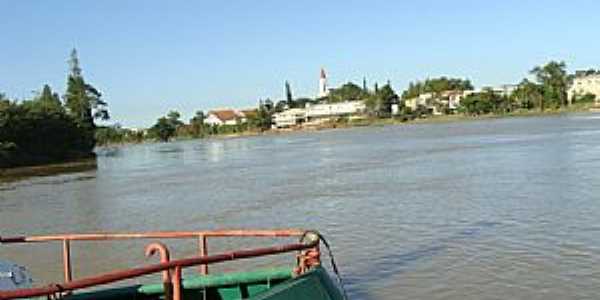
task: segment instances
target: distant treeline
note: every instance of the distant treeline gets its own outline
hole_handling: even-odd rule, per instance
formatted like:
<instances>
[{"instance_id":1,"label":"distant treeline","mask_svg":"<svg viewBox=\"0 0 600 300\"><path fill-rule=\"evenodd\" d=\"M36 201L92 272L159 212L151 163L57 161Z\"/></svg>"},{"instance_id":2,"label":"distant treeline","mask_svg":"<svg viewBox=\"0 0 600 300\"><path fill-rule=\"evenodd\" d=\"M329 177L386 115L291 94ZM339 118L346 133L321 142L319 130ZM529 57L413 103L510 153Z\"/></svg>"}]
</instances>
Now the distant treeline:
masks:
<instances>
[{"instance_id":1,"label":"distant treeline","mask_svg":"<svg viewBox=\"0 0 600 300\"><path fill-rule=\"evenodd\" d=\"M67 90L62 101L58 94L53 92L49 86L45 85L39 94L32 99L23 101L10 100L4 95L0 93L0 168L45 164L94 157L93 150L96 144L95 134L96 126L93 120L98 119L107 120L109 117L105 102L101 100L101 93L85 81L82 75L76 51L72 50L70 64L71 71L67 79Z\"/></svg>"},{"instance_id":2,"label":"distant treeline","mask_svg":"<svg viewBox=\"0 0 600 300\"><path fill-rule=\"evenodd\" d=\"M179 112L173 111L159 118L151 128L140 130L125 129L118 126L96 126L95 119L109 119L105 101L101 101L101 93L83 79L76 51L72 51L66 93L61 98L46 85L35 98L24 101L10 100L0 93L0 168L50 163L93 156L94 146L123 143L137 143L145 141L168 141L174 138L200 138L215 135L265 131L271 129L274 114L290 108L304 108L307 104L330 103L352 100L364 100L366 108L365 118L395 118L404 121L426 117L433 113L432 106L440 113L461 113L471 115L511 113L517 111L555 109L564 107L572 103L582 103L594 101L595 96L591 94L568 97L568 89L574 77L582 74L567 74L565 63L552 61L544 65L535 67L530 72L534 80L524 79L509 93L499 93L490 88L476 92L468 79L444 77L434 78L413 82L399 96L389 82L381 87L376 83L370 89L363 78L362 86L349 82L330 90L329 95L321 98L294 98L290 84L285 81L285 98L278 101L260 100L257 108L245 116L245 121L230 125L207 125L204 121L207 116L200 110L187 122L183 121ZM448 101L440 101L445 91L473 91L463 97L458 108L450 109ZM423 94L433 95L432 101L424 105L419 104L416 108L407 106L405 101ZM584 74L598 74L596 70L588 70Z\"/></svg>"}]
</instances>

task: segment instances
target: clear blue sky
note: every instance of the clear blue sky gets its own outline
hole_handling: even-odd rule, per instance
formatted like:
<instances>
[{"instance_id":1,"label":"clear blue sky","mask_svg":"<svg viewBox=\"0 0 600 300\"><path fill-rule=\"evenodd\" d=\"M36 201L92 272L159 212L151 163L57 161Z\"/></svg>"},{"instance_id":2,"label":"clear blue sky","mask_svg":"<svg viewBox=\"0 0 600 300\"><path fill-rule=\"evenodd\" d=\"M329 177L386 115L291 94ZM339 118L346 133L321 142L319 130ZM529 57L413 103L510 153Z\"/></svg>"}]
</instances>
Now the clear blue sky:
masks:
<instances>
[{"instance_id":1,"label":"clear blue sky","mask_svg":"<svg viewBox=\"0 0 600 300\"><path fill-rule=\"evenodd\" d=\"M599 1L532 1L523 0L483 1L477 0L431 1L273 1L269 0L239 1L20 1L0 0L0 90L11 97L26 98L46 82L60 92L64 91L67 68L66 61L71 48L78 48L85 78L104 93L114 120L128 126L149 126L161 115L172 109L180 110L187 121L195 110L219 107L254 107L259 98L283 99L284 81L289 79L296 97L316 95L319 69L323 65L329 73L331 86L351 80L360 83L364 75L369 83L391 81L396 90L401 91L412 80L441 75L468 77L477 86L518 82L533 66L551 59L566 60L570 70L600 66L600 43L597 18L600 7Z\"/></svg>"}]
</instances>

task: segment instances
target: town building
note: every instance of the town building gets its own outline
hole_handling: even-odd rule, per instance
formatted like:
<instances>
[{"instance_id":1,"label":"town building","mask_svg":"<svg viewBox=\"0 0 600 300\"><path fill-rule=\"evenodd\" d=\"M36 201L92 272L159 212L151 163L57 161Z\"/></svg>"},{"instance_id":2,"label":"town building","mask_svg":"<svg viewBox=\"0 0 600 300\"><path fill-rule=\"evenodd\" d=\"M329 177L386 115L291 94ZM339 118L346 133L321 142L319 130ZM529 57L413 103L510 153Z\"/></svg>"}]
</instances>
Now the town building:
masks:
<instances>
[{"instance_id":1,"label":"town building","mask_svg":"<svg viewBox=\"0 0 600 300\"><path fill-rule=\"evenodd\" d=\"M273 115L273 128L288 128L306 123L312 125L322 123L338 117L355 117L364 113L366 109L365 101L344 101L346 102L314 104L307 103L305 108L296 108L288 109Z\"/></svg>"},{"instance_id":2,"label":"town building","mask_svg":"<svg viewBox=\"0 0 600 300\"><path fill-rule=\"evenodd\" d=\"M208 112L207 116L204 120L204 123L208 125L237 125L246 122L246 116L241 112L236 110L230 109L223 109L221 110L213 110Z\"/></svg>"},{"instance_id":3,"label":"town building","mask_svg":"<svg viewBox=\"0 0 600 300\"><path fill-rule=\"evenodd\" d=\"M363 113L366 109L365 101L343 101L345 102L332 103L314 104L306 103L306 120L307 122L334 117L349 116Z\"/></svg>"},{"instance_id":4,"label":"town building","mask_svg":"<svg viewBox=\"0 0 600 300\"><path fill-rule=\"evenodd\" d=\"M273 114L272 118L273 124L273 128L287 128L295 126L303 123L306 119L306 109L300 108L291 108L293 109L288 109L282 112Z\"/></svg>"},{"instance_id":5,"label":"town building","mask_svg":"<svg viewBox=\"0 0 600 300\"><path fill-rule=\"evenodd\" d=\"M476 93L476 91L470 90L447 90L438 94L434 93L424 93L416 97L405 100L405 106L409 107L413 111L417 110L418 107L423 107L431 113L435 115L439 115L443 113L440 109L442 107L446 107L452 111L454 111L458 109L462 100L469 95Z\"/></svg>"},{"instance_id":6,"label":"town building","mask_svg":"<svg viewBox=\"0 0 600 300\"><path fill-rule=\"evenodd\" d=\"M404 101L405 102L405 106L410 108L412 111L416 111L418 107L424 107L432 111L432 113L437 111L434 104L435 104L436 100L434 98L434 94L432 93L423 93L416 97L411 98Z\"/></svg>"},{"instance_id":7,"label":"town building","mask_svg":"<svg viewBox=\"0 0 600 300\"><path fill-rule=\"evenodd\" d=\"M571 103L574 97L583 96L587 94L591 94L595 96L596 104L600 104L600 74L588 74L580 75L575 77L572 84L568 90L568 98Z\"/></svg>"}]
</instances>

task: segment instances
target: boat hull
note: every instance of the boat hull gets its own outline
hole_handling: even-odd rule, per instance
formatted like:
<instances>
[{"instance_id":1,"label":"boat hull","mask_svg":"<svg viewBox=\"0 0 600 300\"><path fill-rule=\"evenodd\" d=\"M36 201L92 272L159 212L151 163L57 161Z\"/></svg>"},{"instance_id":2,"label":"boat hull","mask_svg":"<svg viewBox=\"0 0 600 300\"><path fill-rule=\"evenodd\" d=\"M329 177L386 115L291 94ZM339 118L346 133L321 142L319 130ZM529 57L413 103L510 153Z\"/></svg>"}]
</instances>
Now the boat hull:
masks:
<instances>
[{"instance_id":1,"label":"boat hull","mask_svg":"<svg viewBox=\"0 0 600 300\"><path fill-rule=\"evenodd\" d=\"M249 272L231 273L190 277L183 280L182 300L208 299L231 300L237 299L272 300L343 300L342 294L323 267L316 267L299 276L294 276L292 268L269 269ZM121 300L132 299L141 300L164 299L164 286L160 284L151 284L109 289L83 293L74 294L65 298L71 300Z\"/></svg>"}]
</instances>

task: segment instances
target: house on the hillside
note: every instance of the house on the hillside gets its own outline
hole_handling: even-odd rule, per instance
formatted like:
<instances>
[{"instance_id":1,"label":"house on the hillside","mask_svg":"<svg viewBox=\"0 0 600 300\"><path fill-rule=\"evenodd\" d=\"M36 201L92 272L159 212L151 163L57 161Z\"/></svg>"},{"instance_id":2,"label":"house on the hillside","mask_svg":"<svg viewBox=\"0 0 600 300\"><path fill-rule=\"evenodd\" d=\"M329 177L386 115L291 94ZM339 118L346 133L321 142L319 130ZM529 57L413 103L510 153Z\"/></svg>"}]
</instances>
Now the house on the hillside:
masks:
<instances>
[{"instance_id":1,"label":"house on the hillside","mask_svg":"<svg viewBox=\"0 0 600 300\"><path fill-rule=\"evenodd\" d=\"M207 116L204 120L204 123L210 125L237 125L246 122L246 116L241 112L236 110L230 109L224 109L222 110L213 110L208 112Z\"/></svg>"}]
</instances>

